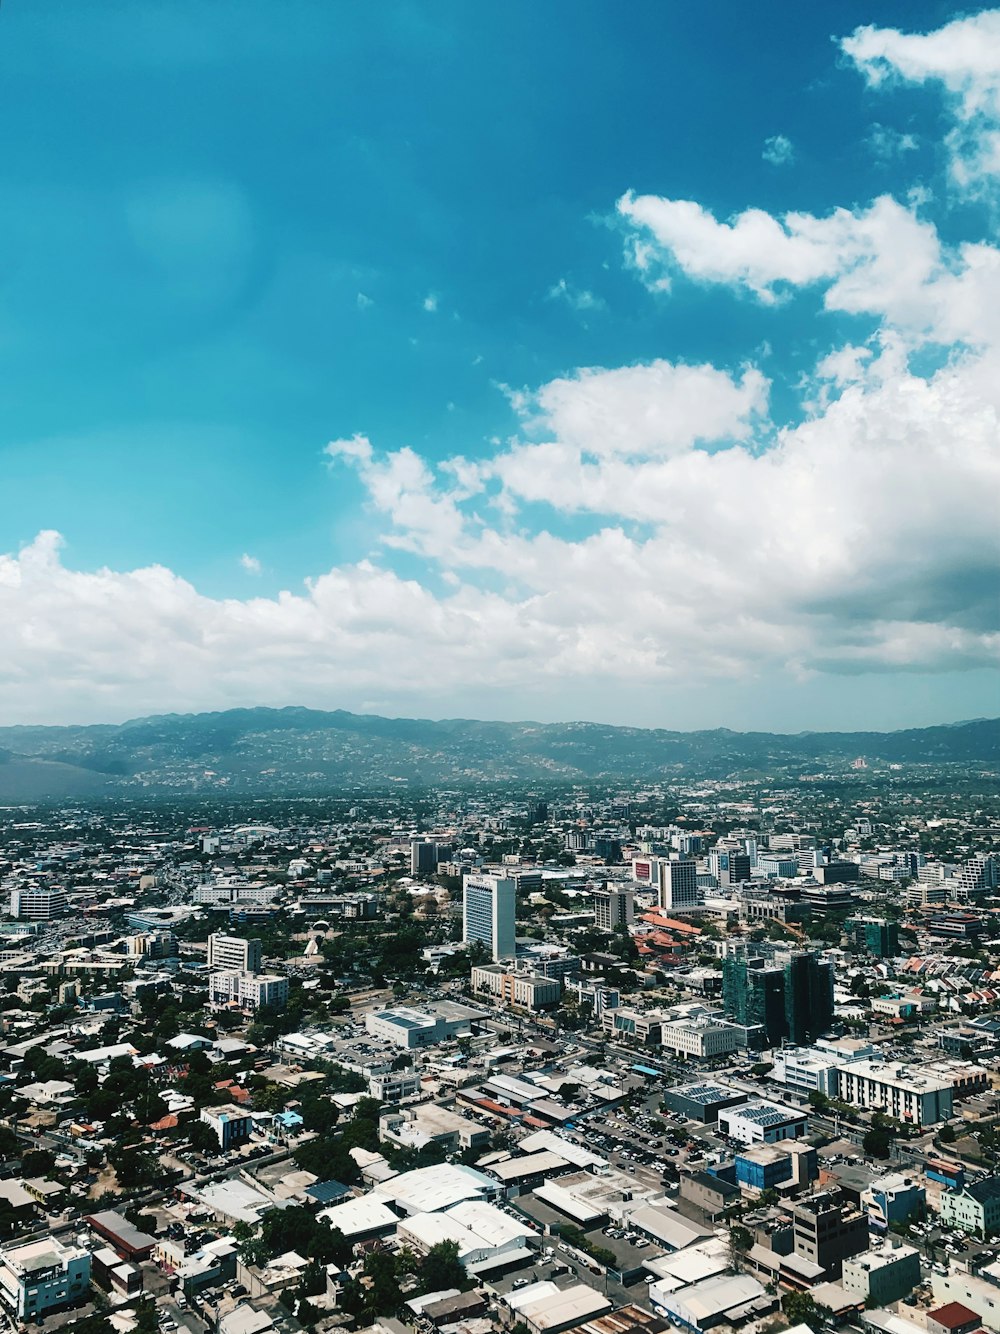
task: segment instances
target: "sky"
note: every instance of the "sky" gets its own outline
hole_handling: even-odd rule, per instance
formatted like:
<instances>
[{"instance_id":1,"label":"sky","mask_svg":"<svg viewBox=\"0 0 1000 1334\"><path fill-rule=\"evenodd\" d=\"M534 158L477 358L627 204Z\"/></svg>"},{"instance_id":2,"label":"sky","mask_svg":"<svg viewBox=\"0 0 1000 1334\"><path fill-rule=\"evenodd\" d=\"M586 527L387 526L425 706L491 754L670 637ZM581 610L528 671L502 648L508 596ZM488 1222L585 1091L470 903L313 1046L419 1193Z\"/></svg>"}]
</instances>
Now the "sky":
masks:
<instances>
[{"instance_id":1,"label":"sky","mask_svg":"<svg viewBox=\"0 0 1000 1334\"><path fill-rule=\"evenodd\" d=\"M0 18L0 722L81 723L248 705L303 705L388 714L795 731L918 726L1000 713L1000 12L917 1L758 6L609 0L330 4L323 0L5 0Z\"/></svg>"}]
</instances>

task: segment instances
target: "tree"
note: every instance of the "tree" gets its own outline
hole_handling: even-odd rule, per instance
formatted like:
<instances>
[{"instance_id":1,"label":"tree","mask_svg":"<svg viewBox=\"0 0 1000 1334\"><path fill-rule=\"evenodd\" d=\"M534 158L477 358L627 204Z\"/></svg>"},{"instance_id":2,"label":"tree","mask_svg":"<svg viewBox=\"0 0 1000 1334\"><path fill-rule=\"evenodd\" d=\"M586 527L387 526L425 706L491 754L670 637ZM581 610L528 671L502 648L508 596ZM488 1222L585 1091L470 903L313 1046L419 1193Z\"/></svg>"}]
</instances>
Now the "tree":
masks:
<instances>
[{"instance_id":1,"label":"tree","mask_svg":"<svg viewBox=\"0 0 1000 1334\"><path fill-rule=\"evenodd\" d=\"M459 1246L455 1241L447 1240L433 1245L427 1253L420 1267L419 1274L422 1291L428 1293L453 1288L461 1289L466 1285L467 1277L465 1269L459 1258Z\"/></svg>"},{"instance_id":2,"label":"tree","mask_svg":"<svg viewBox=\"0 0 1000 1334\"><path fill-rule=\"evenodd\" d=\"M791 1325L805 1324L814 1330L819 1330L822 1324L822 1318L820 1310L811 1294L807 1292L788 1292L782 1299L783 1312Z\"/></svg>"},{"instance_id":3,"label":"tree","mask_svg":"<svg viewBox=\"0 0 1000 1334\"><path fill-rule=\"evenodd\" d=\"M830 1098L818 1088L810 1091L808 1096L808 1100L811 1106L816 1113L822 1115L829 1111L830 1107Z\"/></svg>"},{"instance_id":4,"label":"tree","mask_svg":"<svg viewBox=\"0 0 1000 1334\"><path fill-rule=\"evenodd\" d=\"M200 1121L193 1121L186 1127L187 1135L190 1145L195 1151L206 1154L213 1154L218 1152L220 1147L218 1136L207 1123Z\"/></svg>"},{"instance_id":5,"label":"tree","mask_svg":"<svg viewBox=\"0 0 1000 1334\"><path fill-rule=\"evenodd\" d=\"M954 1127L947 1123L940 1127L938 1134L938 1139L943 1143L954 1143L956 1139L956 1133Z\"/></svg>"},{"instance_id":6,"label":"tree","mask_svg":"<svg viewBox=\"0 0 1000 1334\"><path fill-rule=\"evenodd\" d=\"M753 1244L753 1235L744 1225L734 1224L730 1226L728 1239L729 1249L729 1266L734 1274L741 1271L743 1257Z\"/></svg>"}]
</instances>

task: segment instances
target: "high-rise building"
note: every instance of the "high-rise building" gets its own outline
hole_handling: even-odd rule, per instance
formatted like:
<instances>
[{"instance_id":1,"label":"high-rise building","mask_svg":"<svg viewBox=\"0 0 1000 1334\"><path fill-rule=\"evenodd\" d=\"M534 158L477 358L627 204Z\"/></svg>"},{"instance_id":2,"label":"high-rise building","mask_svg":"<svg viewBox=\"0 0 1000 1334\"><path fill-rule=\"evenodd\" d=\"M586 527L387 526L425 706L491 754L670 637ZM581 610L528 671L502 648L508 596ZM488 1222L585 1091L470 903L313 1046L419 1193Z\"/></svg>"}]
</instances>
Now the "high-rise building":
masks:
<instances>
[{"instance_id":1,"label":"high-rise building","mask_svg":"<svg viewBox=\"0 0 1000 1334\"><path fill-rule=\"evenodd\" d=\"M432 874L436 871L438 863L438 848L435 842L415 838L411 843L411 875Z\"/></svg>"},{"instance_id":2,"label":"high-rise building","mask_svg":"<svg viewBox=\"0 0 1000 1334\"><path fill-rule=\"evenodd\" d=\"M845 924L853 939L855 947L868 953L877 958L892 958L899 954L899 931L897 922L885 919L873 918L856 918L848 920Z\"/></svg>"},{"instance_id":3,"label":"high-rise building","mask_svg":"<svg viewBox=\"0 0 1000 1334\"><path fill-rule=\"evenodd\" d=\"M723 960L723 1000L725 1013L742 1026L758 1030L757 1040L760 1045L768 1046L777 1045L786 1034L784 975L782 968L766 966L762 958L750 959L732 954Z\"/></svg>"},{"instance_id":4,"label":"high-rise building","mask_svg":"<svg viewBox=\"0 0 1000 1334\"><path fill-rule=\"evenodd\" d=\"M262 960L262 944L259 938L248 939L220 934L211 934L208 939L208 969L251 973L260 972Z\"/></svg>"},{"instance_id":5,"label":"high-rise building","mask_svg":"<svg viewBox=\"0 0 1000 1334\"><path fill-rule=\"evenodd\" d=\"M834 1010L834 965L810 951L795 951L789 955L784 966L784 994L786 1025L786 1035L794 1045L801 1045L823 1035L832 1026Z\"/></svg>"},{"instance_id":6,"label":"high-rise building","mask_svg":"<svg viewBox=\"0 0 1000 1334\"><path fill-rule=\"evenodd\" d=\"M665 860L660 863L659 904L661 908L675 911L696 908L702 903L702 896L698 885L697 864L692 860Z\"/></svg>"},{"instance_id":7,"label":"high-rise building","mask_svg":"<svg viewBox=\"0 0 1000 1334\"><path fill-rule=\"evenodd\" d=\"M959 874L958 897L965 898L996 890L1000 884L1000 861L993 855L976 857L965 863Z\"/></svg>"},{"instance_id":8,"label":"high-rise building","mask_svg":"<svg viewBox=\"0 0 1000 1334\"><path fill-rule=\"evenodd\" d=\"M807 950L769 956L748 957L744 954L732 954L723 960L723 1001L726 1014L744 1027L759 1029L759 1038L772 1047L787 1038L798 1046L813 1040L828 1030L833 1021L833 965Z\"/></svg>"},{"instance_id":9,"label":"high-rise building","mask_svg":"<svg viewBox=\"0 0 1000 1334\"><path fill-rule=\"evenodd\" d=\"M494 960L514 957L516 952L515 939L516 887L514 879L487 874L466 874L463 883L463 940L468 943L478 941L486 947Z\"/></svg>"},{"instance_id":10,"label":"high-rise building","mask_svg":"<svg viewBox=\"0 0 1000 1334\"><path fill-rule=\"evenodd\" d=\"M631 927L634 922L634 891L630 889L614 887L607 884L593 892L593 897L595 916L595 925L599 930L614 931L622 927Z\"/></svg>"},{"instance_id":11,"label":"high-rise building","mask_svg":"<svg viewBox=\"0 0 1000 1334\"><path fill-rule=\"evenodd\" d=\"M721 850L711 852L708 859L710 873L716 877L720 886L736 885L751 879L751 860L748 853L734 850Z\"/></svg>"}]
</instances>

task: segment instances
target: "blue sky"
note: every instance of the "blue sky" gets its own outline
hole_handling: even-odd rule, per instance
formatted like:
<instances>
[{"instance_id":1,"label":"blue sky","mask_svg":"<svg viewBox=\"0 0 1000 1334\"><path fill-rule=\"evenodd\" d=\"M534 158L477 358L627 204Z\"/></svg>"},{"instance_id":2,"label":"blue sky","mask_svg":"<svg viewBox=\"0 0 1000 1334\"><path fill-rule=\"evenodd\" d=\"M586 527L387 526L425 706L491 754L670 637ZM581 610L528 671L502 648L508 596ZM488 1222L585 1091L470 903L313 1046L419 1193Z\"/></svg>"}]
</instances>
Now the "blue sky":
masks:
<instances>
[{"instance_id":1,"label":"blue sky","mask_svg":"<svg viewBox=\"0 0 1000 1334\"><path fill-rule=\"evenodd\" d=\"M17 645L6 668L4 720L87 721L179 708L295 703L406 713L593 718L654 725L806 728L919 724L998 712L996 558L985 516L966 514L988 493L998 441L977 434L972 458L960 424L990 415L993 326L942 282L964 272L963 243L993 251L997 96L1000 34L987 13L956 29L954 5L846 3L798 6L349 4L9 0L0 11L0 510L0 603ZM894 439L892 394L924 393L960 465ZM717 230L752 208L791 240L783 263L760 266L775 244L739 230L724 263ZM882 283L885 258L912 246L913 264ZM858 458L863 504L840 485ZM959 365L961 402L941 376ZM365 449L324 448L360 435Z\"/></svg>"}]
</instances>

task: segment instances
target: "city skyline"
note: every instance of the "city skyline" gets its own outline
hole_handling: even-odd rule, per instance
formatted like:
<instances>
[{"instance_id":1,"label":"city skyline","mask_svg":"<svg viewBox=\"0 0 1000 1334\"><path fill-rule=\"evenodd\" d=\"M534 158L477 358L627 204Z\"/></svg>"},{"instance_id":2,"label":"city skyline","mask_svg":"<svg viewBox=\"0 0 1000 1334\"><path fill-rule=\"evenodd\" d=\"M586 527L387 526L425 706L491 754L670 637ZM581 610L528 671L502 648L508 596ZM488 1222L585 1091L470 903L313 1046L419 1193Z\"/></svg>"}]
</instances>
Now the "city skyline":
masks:
<instances>
[{"instance_id":1,"label":"city skyline","mask_svg":"<svg viewBox=\"0 0 1000 1334\"><path fill-rule=\"evenodd\" d=\"M575 6L572 27L555 11L390 4L362 12L299 2L272 7L98 4L0 12L0 232L6 257L0 309L0 380L6 408L0 439L0 613L7 628L0 724L117 722L142 715L286 704L381 714L793 731L914 728L1000 713L999 332L1000 11L875 0L756 15L733 3L701 15L651 4Z\"/></svg>"}]
</instances>

